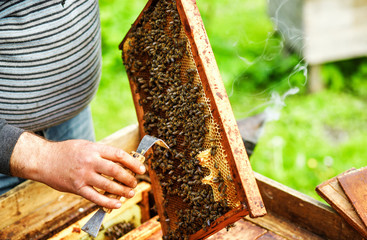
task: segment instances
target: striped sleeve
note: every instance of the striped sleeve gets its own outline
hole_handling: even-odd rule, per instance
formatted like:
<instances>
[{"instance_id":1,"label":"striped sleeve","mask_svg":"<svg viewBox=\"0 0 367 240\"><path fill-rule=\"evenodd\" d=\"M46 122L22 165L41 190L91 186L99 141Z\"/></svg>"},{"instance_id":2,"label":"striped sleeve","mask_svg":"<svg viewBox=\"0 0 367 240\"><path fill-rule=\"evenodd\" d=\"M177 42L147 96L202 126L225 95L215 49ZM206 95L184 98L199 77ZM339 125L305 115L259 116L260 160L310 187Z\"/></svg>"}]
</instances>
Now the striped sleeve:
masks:
<instances>
[{"instance_id":1,"label":"striped sleeve","mask_svg":"<svg viewBox=\"0 0 367 240\"><path fill-rule=\"evenodd\" d=\"M73 117L89 104L96 92L100 78L101 66L101 44L98 0L10 0L8 1L0 1L0 118L4 119L11 125L28 130L36 131L56 125Z\"/></svg>"},{"instance_id":2,"label":"striped sleeve","mask_svg":"<svg viewBox=\"0 0 367 240\"><path fill-rule=\"evenodd\" d=\"M10 175L10 159L14 148L19 138L19 136L24 132L21 129L8 125L4 119L0 119L0 144L1 148L0 155L0 173L8 175Z\"/></svg>"}]
</instances>

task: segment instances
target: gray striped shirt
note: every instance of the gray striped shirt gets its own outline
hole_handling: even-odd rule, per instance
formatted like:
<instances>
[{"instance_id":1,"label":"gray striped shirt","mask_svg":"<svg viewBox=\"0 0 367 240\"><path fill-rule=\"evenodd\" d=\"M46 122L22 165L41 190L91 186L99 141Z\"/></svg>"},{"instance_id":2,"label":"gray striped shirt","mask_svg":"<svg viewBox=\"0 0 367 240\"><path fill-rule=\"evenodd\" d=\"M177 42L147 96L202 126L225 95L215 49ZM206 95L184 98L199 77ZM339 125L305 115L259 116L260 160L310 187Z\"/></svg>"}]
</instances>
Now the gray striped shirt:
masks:
<instances>
[{"instance_id":1,"label":"gray striped shirt","mask_svg":"<svg viewBox=\"0 0 367 240\"><path fill-rule=\"evenodd\" d=\"M101 45L98 0L66 0L63 6L63 0L9 0L0 2L0 118L4 119L11 125L33 131L40 130L58 124L75 116L89 103L97 90L101 69Z\"/></svg>"}]
</instances>

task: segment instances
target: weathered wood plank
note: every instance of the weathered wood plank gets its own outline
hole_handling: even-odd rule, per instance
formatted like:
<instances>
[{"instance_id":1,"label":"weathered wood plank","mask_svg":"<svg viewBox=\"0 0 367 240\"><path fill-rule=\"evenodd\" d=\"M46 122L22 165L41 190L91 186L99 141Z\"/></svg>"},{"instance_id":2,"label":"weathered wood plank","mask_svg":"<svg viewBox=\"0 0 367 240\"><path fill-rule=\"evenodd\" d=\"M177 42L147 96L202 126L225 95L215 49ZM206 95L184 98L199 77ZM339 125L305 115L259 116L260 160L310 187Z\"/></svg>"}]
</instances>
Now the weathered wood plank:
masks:
<instances>
[{"instance_id":1,"label":"weathered wood plank","mask_svg":"<svg viewBox=\"0 0 367 240\"><path fill-rule=\"evenodd\" d=\"M348 199L340 185L337 179L338 176L342 176L357 169L353 168L339 175L324 182L316 187L317 193L327 202L352 226L365 238L367 238L367 228L366 228L351 204Z\"/></svg>"},{"instance_id":2,"label":"weathered wood plank","mask_svg":"<svg viewBox=\"0 0 367 240\"><path fill-rule=\"evenodd\" d=\"M56 190L55 192L56 196L53 195L49 196L45 196L44 193L49 191L49 187L41 183L31 181L27 181L8 192L0 196L0 219L3 219L0 223L0 230L18 220L22 216L24 216L32 212L37 208L50 201L54 200L61 195ZM32 206L30 206L29 202L32 202Z\"/></svg>"},{"instance_id":3,"label":"weathered wood plank","mask_svg":"<svg viewBox=\"0 0 367 240\"><path fill-rule=\"evenodd\" d=\"M270 232L267 232L263 235L256 239L257 240L285 240L287 239L283 237L274 233L269 231Z\"/></svg>"},{"instance_id":4,"label":"weathered wood plank","mask_svg":"<svg viewBox=\"0 0 367 240\"><path fill-rule=\"evenodd\" d=\"M57 202L51 202L47 205L42 207L42 214L40 215L37 210L29 214L13 224L8 226L1 230L0 239L14 239L37 239L42 238L49 234L49 233L58 229L81 215L78 209L82 209L83 204L80 204L80 199L70 198L67 196L63 196L60 200L56 200ZM64 207L60 208L54 207L59 205L57 201L63 201ZM47 229L47 231L43 230Z\"/></svg>"},{"instance_id":5,"label":"weathered wood plank","mask_svg":"<svg viewBox=\"0 0 367 240\"><path fill-rule=\"evenodd\" d=\"M263 176L255 172L255 176L266 207L272 212L272 215L278 216L291 222L299 227L309 231L324 238L345 240L356 239L362 239L361 235L330 207L310 197ZM259 221L262 221L262 217Z\"/></svg>"},{"instance_id":6,"label":"weathered wood plank","mask_svg":"<svg viewBox=\"0 0 367 240\"><path fill-rule=\"evenodd\" d=\"M303 24L305 35L304 39L305 43L304 55L308 63L313 64L318 64L326 62L365 56L367 52L367 43L365 40L367 37L367 0L305 0L303 8Z\"/></svg>"},{"instance_id":7,"label":"weathered wood plank","mask_svg":"<svg viewBox=\"0 0 367 240\"><path fill-rule=\"evenodd\" d=\"M94 204L78 196L72 194L59 192L41 183L31 181L27 181L1 197L1 209L0 214L1 216L0 239L24 239L24 237L36 239L41 238L48 233L57 229L63 226L70 221L76 219L93 208Z\"/></svg>"},{"instance_id":8,"label":"weathered wood plank","mask_svg":"<svg viewBox=\"0 0 367 240\"><path fill-rule=\"evenodd\" d=\"M161 229L158 231L157 231L151 235L151 236L146 239L148 240L162 240L163 233L162 233Z\"/></svg>"},{"instance_id":9,"label":"weathered wood plank","mask_svg":"<svg viewBox=\"0 0 367 240\"><path fill-rule=\"evenodd\" d=\"M100 143L101 143L120 148L129 153L136 150L140 141L140 136L138 128L138 124L133 124L121 129L118 131L108 136L100 141Z\"/></svg>"},{"instance_id":10,"label":"weathered wood plank","mask_svg":"<svg viewBox=\"0 0 367 240\"><path fill-rule=\"evenodd\" d=\"M147 221L137 228L131 231L119 239L120 240L141 240L152 239L150 240L157 239L162 239L162 235L161 226L159 222L157 221L158 217L158 216L155 217Z\"/></svg>"},{"instance_id":11,"label":"weathered wood plank","mask_svg":"<svg viewBox=\"0 0 367 240\"><path fill-rule=\"evenodd\" d=\"M242 240L246 239L250 240L253 239L257 239L261 236L265 234L267 231L266 229L259 227L259 226L247 221L245 221L242 219L235 223L235 226L228 230L224 229L223 229L210 237L207 239L216 240Z\"/></svg>"},{"instance_id":12,"label":"weathered wood plank","mask_svg":"<svg viewBox=\"0 0 367 240\"><path fill-rule=\"evenodd\" d=\"M142 193L142 199L139 205L141 209L142 215L142 220L141 218L142 223L146 222L147 221L151 218L150 215L149 195L149 192L147 191Z\"/></svg>"},{"instance_id":13,"label":"weathered wood plank","mask_svg":"<svg viewBox=\"0 0 367 240\"><path fill-rule=\"evenodd\" d=\"M367 224L367 204L366 199L367 201L367 168L362 168L337 177L339 183L359 216L366 227Z\"/></svg>"},{"instance_id":14,"label":"weathered wood plank","mask_svg":"<svg viewBox=\"0 0 367 240\"><path fill-rule=\"evenodd\" d=\"M318 240L325 239L311 232L299 227L297 224L293 223L287 219L280 218L279 216L273 215L273 213L271 212L267 212L269 213L265 216L261 218L250 218L246 216L245 218L246 220L254 223L287 239L295 239L314 240Z\"/></svg>"}]
</instances>

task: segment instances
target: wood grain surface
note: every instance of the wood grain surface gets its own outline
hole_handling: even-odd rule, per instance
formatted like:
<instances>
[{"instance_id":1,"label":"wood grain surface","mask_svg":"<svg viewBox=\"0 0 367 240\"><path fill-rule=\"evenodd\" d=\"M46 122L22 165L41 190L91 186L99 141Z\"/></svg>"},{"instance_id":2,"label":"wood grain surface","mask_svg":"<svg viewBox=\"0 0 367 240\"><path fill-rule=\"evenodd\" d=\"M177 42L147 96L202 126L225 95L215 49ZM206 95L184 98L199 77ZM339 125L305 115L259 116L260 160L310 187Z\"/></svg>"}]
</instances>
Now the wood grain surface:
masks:
<instances>
[{"instance_id":1,"label":"wood grain surface","mask_svg":"<svg viewBox=\"0 0 367 240\"><path fill-rule=\"evenodd\" d=\"M362 168L337 177L338 181L348 198L351 203L361 219L365 226L367 226L367 168Z\"/></svg>"},{"instance_id":2,"label":"wood grain surface","mask_svg":"<svg viewBox=\"0 0 367 240\"><path fill-rule=\"evenodd\" d=\"M367 239L367 229L350 202L348 198L345 194L336 177L342 176L351 172L358 171L354 168L353 168L339 175L324 182L316 187L316 192L328 203L353 227L363 236Z\"/></svg>"}]
</instances>

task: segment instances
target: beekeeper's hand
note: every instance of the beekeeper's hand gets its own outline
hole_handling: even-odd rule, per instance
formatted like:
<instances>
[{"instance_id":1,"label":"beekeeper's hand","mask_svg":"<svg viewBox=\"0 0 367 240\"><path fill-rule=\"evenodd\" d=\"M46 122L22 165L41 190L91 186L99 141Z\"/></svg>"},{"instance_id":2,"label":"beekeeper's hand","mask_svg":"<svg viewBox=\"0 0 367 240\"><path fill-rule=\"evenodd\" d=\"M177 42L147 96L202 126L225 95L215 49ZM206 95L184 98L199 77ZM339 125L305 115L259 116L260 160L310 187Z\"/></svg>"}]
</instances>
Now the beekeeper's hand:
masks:
<instances>
[{"instance_id":1,"label":"beekeeper's hand","mask_svg":"<svg viewBox=\"0 0 367 240\"><path fill-rule=\"evenodd\" d=\"M138 174L142 174L146 171L144 165L132 157L127 153L120 149L98 143L94 143L84 140L70 140L59 142L52 142L28 132L21 133L10 160L10 170L12 175L15 176L42 182L57 190L77 194L101 206L109 208L118 208L122 205L120 201L103 195L96 191L93 186L110 193L129 198L134 197L134 189L137 184L135 177L130 174L122 167L118 163ZM103 177L102 174L115 178L120 184Z\"/></svg>"}]
</instances>

